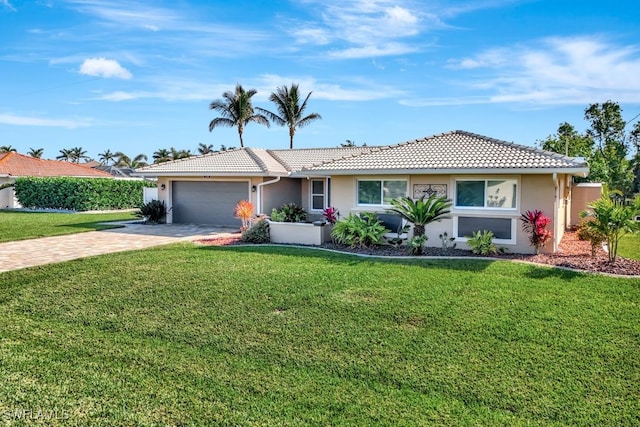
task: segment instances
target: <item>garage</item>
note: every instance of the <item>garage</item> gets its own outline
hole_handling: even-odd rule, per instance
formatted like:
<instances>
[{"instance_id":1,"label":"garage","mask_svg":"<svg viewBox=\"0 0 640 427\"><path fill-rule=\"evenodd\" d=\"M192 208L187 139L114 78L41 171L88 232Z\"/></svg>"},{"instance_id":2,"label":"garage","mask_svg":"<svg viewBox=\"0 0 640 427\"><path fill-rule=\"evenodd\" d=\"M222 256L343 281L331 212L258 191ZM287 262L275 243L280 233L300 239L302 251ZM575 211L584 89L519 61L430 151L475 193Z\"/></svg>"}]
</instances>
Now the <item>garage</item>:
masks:
<instances>
[{"instance_id":1,"label":"garage","mask_svg":"<svg viewBox=\"0 0 640 427\"><path fill-rule=\"evenodd\" d=\"M172 186L172 209L173 223L200 224L227 226L240 226L240 220L234 217L234 210L238 201L249 199L248 181L173 181Z\"/></svg>"}]
</instances>

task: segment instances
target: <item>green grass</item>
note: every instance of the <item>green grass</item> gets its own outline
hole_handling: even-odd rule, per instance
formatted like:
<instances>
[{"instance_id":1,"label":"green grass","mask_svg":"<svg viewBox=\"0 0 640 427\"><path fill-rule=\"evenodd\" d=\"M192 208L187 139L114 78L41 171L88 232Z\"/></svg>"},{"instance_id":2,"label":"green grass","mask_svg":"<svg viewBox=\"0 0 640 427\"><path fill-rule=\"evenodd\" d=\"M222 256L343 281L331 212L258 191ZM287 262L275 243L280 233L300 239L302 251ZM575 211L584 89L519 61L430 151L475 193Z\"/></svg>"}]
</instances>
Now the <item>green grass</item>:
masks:
<instances>
[{"instance_id":1,"label":"green grass","mask_svg":"<svg viewBox=\"0 0 640 427\"><path fill-rule=\"evenodd\" d=\"M640 281L567 272L502 261L378 261L296 248L240 247L199 247L186 243L86 259L0 274L0 418L14 420L26 411L49 411L48 425L389 425L619 426L640 424Z\"/></svg>"},{"instance_id":2,"label":"green grass","mask_svg":"<svg viewBox=\"0 0 640 427\"><path fill-rule=\"evenodd\" d=\"M618 255L628 258L640 260L640 233L636 233L632 234L627 234L620 240L618 248Z\"/></svg>"},{"instance_id":3,"label":"green grass","mask_svg":"<svg viewBox=\"0 0 640 427\"><path fill-rule=\"evenodd\" d=\"M100 222L126 220L134 219L135 215L131 212L101 213L44 213L5 211L0 211L0 243L10 241L77 233L79 232L100 230L114 227L114 225L99 224Z\"/></svg>"}]
</instances>

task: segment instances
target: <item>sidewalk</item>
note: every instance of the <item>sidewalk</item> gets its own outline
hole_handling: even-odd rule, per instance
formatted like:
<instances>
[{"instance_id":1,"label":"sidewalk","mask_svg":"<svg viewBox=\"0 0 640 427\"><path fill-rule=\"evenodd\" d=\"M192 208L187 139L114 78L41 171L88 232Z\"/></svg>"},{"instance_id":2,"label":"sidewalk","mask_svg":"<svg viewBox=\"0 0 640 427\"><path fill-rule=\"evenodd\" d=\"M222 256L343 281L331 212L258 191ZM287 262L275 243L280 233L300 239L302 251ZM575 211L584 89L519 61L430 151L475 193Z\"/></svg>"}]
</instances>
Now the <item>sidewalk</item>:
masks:
<instances>
[{"instance_id":1,"label":"sidewalk","mask_svg":"<svg viewBox=\"0 0 640 427\"><path fill-rule=\"evenodd\" d=\"M109 253L141 249L182 241L188 241L215 236L223 236L238 231L230 228L175 224L148 225L124 223L124 228L87 232L68 235L10 242L0 244L0 273L7 271Z\"/></svg>"}]
</instances>

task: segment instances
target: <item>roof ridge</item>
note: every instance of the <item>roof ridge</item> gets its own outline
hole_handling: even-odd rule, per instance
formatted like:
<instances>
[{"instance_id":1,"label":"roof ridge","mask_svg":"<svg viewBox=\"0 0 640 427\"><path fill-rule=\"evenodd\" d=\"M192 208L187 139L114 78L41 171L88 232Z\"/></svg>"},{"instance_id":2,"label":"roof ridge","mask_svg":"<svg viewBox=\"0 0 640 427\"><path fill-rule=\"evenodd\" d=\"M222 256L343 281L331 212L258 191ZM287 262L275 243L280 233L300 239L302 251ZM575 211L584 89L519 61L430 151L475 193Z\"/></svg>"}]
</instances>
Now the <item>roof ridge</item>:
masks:
<instances>
[{"instance_id":1,"label":"roof ridge","mask_svg":"<svg viewBox=\"0 0 640 427\"><path fill-rule=\"evenodd\" d=\"M268 172L268 167L266 163L254 152L254 148L244 147L243 150L251 157L253 161L255 161L262 170L264 172ZM263 149L261 149L266 152L268 151Z\"/></svg>"},{"instance_id":2,"label":"roof ridge","mask_svg":"<svg viewBox=\"0 0 640 427\"><path fill-rule=\"evenodd\" d=\"M275 153L276 150L265 149L266 152L282 166L283 166L283 168L289 172L293 172L293 168L288 164L279 156Z\"/></svg>"},{"instance_id":3,"label":"roof ridge","mask_svg":"<svg viewBox=\"0 0 640 427\"><path fill-rule=\"evenodd\" d=\"M337 147L337 149L342 148L361 148L366 150L358 153L353 153L336 158L319 162L305 166L303 166L302 170L332 163L342 160L358 157L365 156L377 152L392 148L393 146L388 145L386 146L378 146L356 147Z\"/></svg>"}]
</instances>

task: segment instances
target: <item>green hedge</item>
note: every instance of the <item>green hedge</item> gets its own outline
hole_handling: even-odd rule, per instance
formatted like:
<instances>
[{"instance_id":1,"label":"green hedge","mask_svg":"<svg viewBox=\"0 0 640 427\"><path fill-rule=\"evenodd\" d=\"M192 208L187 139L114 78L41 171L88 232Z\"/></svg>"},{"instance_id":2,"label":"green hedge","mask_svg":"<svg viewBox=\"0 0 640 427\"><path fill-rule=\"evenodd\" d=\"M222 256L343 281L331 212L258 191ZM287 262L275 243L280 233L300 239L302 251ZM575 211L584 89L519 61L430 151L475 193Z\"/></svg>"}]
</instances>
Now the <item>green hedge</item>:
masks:
<instances>
[{"instance_id":1,"label":"green hedge","mask_svg":"<svg viewBox=\"0 0 640 427\"><path fill-rule=\"evenodd\" d=\"M15 190L16 196L21 205L26 208L65 209L79 211L139 208L143 202L143 187L156 187L155 183L145 181L102 178L47 177L43 178L29 177L18 177L15 183Z\"/></svg>"}]
</instances>

